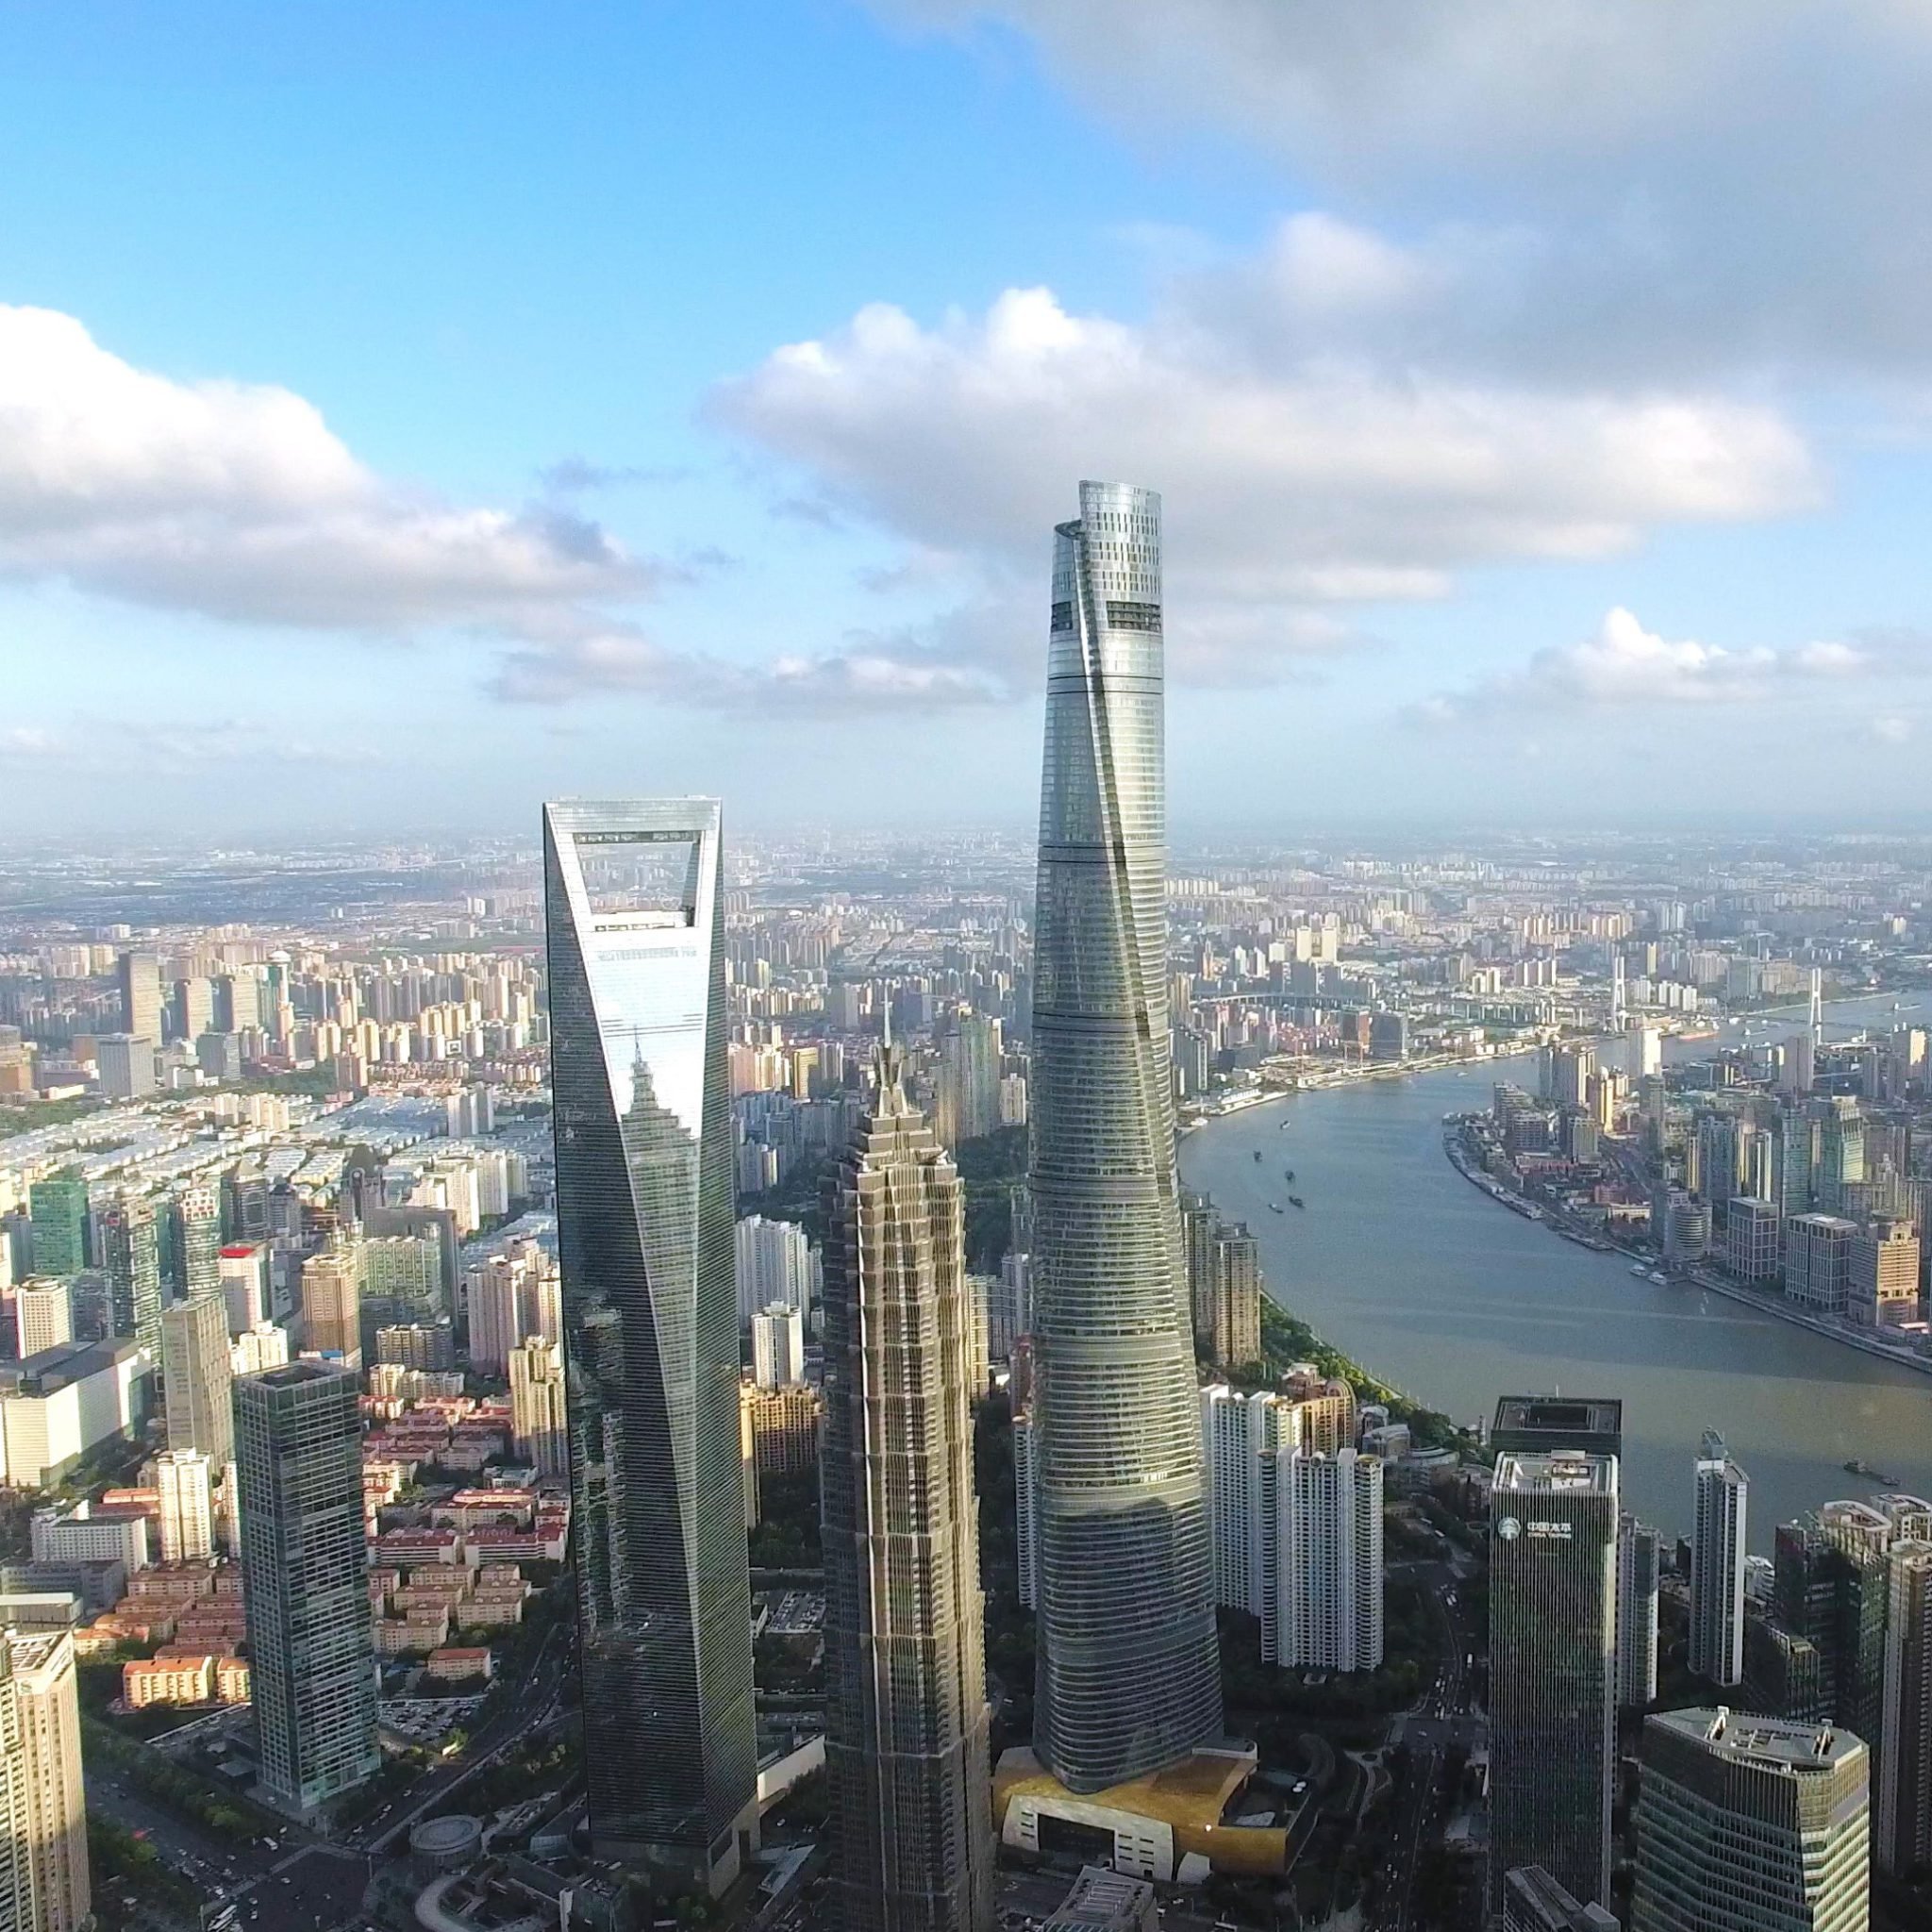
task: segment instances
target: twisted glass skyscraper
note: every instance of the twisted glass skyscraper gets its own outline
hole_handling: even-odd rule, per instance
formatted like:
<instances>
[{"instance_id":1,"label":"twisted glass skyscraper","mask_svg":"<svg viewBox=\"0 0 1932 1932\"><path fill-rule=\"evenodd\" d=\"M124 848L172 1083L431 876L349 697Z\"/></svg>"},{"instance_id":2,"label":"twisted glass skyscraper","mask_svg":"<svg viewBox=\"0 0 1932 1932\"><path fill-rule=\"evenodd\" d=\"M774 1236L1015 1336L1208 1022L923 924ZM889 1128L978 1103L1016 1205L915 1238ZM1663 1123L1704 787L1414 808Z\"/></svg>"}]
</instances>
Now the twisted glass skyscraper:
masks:
<instances>
[{"instance_id":1,"label":"twisted glass skyscraper","mask_svg":"<svg viewBox=\"0 0 1932 1932\"><path fill-rule=\"evenodd\" d=\"M1082 482L1079 519L1056 528L1037 909L1031 1165L1036 1447L1039 1459L1039 1645L1035 1745L1042 1761L1070 1790L1095 1791L1167 1764L1220 1732L1222 1718L1204 1457L1174 1162L1166 967L1163 663L1158 496L1135 487Z\"/></svg>"},{"instance_id":2,"label":"twisted glass skyscraper","mask_svg":"<svg viewBox=\"0 0 1932 1932\"><path fill-rule=\"evenodd\" d=\"M748 1578L739 1441L732 1161L725 1053L720 810L714 800L549 804L543 816L559 1246L562 1274L590 1824L596 1854L681 1874L720 1892L733 1880L757 1835Z\"/></svg>"}]
</instances>

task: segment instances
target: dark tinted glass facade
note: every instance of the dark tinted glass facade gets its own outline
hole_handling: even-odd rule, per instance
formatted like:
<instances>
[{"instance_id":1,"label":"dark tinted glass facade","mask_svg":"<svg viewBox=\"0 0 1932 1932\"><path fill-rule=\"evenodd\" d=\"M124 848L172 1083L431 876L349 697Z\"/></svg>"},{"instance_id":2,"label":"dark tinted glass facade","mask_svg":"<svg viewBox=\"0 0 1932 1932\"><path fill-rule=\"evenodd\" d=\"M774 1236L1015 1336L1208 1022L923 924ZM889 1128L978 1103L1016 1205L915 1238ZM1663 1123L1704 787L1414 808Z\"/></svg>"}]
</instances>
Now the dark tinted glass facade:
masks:
<instances>
[{"instance_id":1,"label":"dark tinted glass facade","mask_svg":"<svg viewBox=\"0 0 1932 1932\"><path fill-rule=\"evenodd\" d=\"M1567 1455L1517 1457L1506 1453L1497 1462L1491 1503L1491 1574L1492 1887L1516 1867L1541 1866L1578 1901L1607 1903L1615 1734L1615 1555L1619 1522L1617 1465L1613 1458Z\"/></svg>"},{"instance_id":2,"label":"dark tinted glass facade","mask_svg":"<svg viewBox=\"0 0 1932 1932\"><path fill-rule=\"evenodd\" d=\"M592 1839L599 1855L687 1874L717 1891L729 1883L756 1835L756 1784L748 1580L740 1462L731 1150L724 1024L720 811L713 800L551 804L544 809L546 897L560 1258L563 1279L586 1750Z\"/></svg>"}]
</instances>

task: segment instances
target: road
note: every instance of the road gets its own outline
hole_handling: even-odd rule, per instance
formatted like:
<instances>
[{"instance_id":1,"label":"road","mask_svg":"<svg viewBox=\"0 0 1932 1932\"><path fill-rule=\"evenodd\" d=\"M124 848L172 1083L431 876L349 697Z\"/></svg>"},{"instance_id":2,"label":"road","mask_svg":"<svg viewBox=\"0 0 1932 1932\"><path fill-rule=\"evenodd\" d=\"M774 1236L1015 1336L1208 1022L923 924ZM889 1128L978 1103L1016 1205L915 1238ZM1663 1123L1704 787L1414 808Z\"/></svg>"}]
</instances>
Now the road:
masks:
<instances>
[{"instance_id":1,"label":"road","mask_svg":"<svg viewBox=\"0 0 1932 1932\"><path fill-rule=\"evenodd\" d=\"M567 1624L559 1623L545 1637L522 1685L475 1738L460 1758L430 1773L339 1845L290 1824L274 1829L274 1850L258 1839L220 1838L158 1803L112 1767L87 1770L86 1790L88 1807L136 1832L203 1895L204 1923L232 1899L239 1907L231 1932L328 1932L358 1915L375 1859L395 1848L415 1820L447 1799L470 1776L559 1716L561 1687L569 1655Z\"/></svg>"},{"instance_id":2,"label":"road","mask_svg":"<svg viewBox=\"0 0 1932 1932\"><path fill-rule=\"evenodd\" d=\"M84 1775L89 1810L119 1822L155 1847L169 1867L194 1886L203 1899L204 1923L231 1900L238 1907L233 1932L328 1932L358 1914L370 1874L369 1862L361 1853L330 1846L294 1828L276 1833L273 1852L258 1840L240 1840L212 1834L158 1805L112 1771L90 1771ZM102 1878L104 1890L118 1882Z\"/></svg>"},{"instance_id":3,"label":"road","mask_svg":"<svg viewBox=\"0 0 1932 1932\"><path fill-rule=\"evenodd\" d=\"M570 1655L569 1620L559 1619L548 1631L524 1680L511 1696L478 1731L459 1757L430 1772L360 1825L349 1841L381 1857L396 1849L411 1824L447 1800L468 1779L509 1750L560 1719L562 1684Z\"/></svg>"},{"instance_id":4,"label":"road","mask_svg":"<svg viewBox=\"0 0 1932 1932\"><path fill-rule=\"evenodd\" d=\"M1438 1648L1437 1672L1413 1708L1395 1720L1390 1736L1410 1752L1410 1763L1394 1822L1392 1861L1375 1921L1387 1932L1407 1932L1411 1923L1415 1882L1423 1852L1441 1822L1445 1807L1441 1786L1445 1760L1451 1749L1470 1750L1483 1739L1484 1720L1470 1708L1473 1688L1466 1660L1480 1648L1467 1604L1466 1582L1450 1561L1407 1561L1390 1566L1389 1575L1413 1583L1435 1625Z\"/></svg>"}]
</instances>

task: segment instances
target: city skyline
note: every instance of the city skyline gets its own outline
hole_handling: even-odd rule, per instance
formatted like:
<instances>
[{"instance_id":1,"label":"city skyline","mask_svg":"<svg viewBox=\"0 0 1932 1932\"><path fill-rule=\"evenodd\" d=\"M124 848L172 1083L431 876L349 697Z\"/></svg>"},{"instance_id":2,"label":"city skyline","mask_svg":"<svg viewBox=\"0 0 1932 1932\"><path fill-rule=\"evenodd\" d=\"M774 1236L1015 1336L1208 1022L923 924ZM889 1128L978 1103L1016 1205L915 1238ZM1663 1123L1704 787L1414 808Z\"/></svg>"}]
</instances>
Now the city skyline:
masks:
<instances>
[{"instance_id":1,"label":"city skyline","mask_svg":"<svg viewBox=\"0 0 1932 1932\"><path fill-rule=\"evenodd\" d=\"M1313 8L1304 39L1250 29L1241 0L1201 0L1186 37L1143 0L1100 52L1073 0L894 0L768 8L754 63L735 25L692 6L587 8L567 37L512 10L456 36L358 4L263 22L218 0L172 34L121 4L105 36L58 14L24 21L0 93L13 167L0 341L26 461L0 472L0 594L18 680L0 754L30 834L97 837L129 817L130 770L171 826L209 836L382 824L518 825L497 776L514 767L533 796L654 785L729 793L739 824L780 823L808 776L818 816L849 824L888 798L903 824L942 824L1025 794L1039 709L1027 667L1041 532L1069 476L1130 474L1172 499L1173 785L1178 818L1374 822L1545 812L1840 813L1828 768L1846 759L1919 817L1931 622L1910 540L1926 506L1918 250L1889 247L1877 183L1922 165L1911 94L1932 65L1932 35L1904 11L1840 24L1846 89L1816 98L1802 15L1716 3L1669 48L1560 8L1526 36L1401 15L1372 77L1337 0ZM283 725L287 684L367 686L413 737L319 705ZM604 218L608 182L698 179L708 195L656 194L634 225ZM1575 125L1540 110L1586 68L1611 76ZM757 137L717 141L714 88ZM1229 769L1231 731L1279 755ZM1741 116L1737 75L1775 112Z\"/></svg>"},{"instance_id":2,"label":"city skyline","mask_svg":"<svg viewBox=\"0 0 1932 1932\"><path fill-rule=\"evenodd\" d=\"M201 1877L216 1910L260 1897L264 1932L313 1932L307 1900L373 1874L389 1918L427 1879L522 1917L561 1885L691 1917L707 1890L791 1932L825 1924L839 1845L931 1917L1046 1916L1078 1858L1131 1909L1265 1925L1289 1887L1310 1922L1359 1874L1367 1923L1460 1928L1483 1889L1480 1807L1526 1923L1579 1923L1649 1864L1734 1882L1696 1779L1646 1758L1607 1852L1589 1824L1627 1768L1640 1711L1706 1698L1740 1751L1831 1734L1871 1765L1872 1869L1847 1838L1830 1889L1853 1922L1904 1932L1926 1774L1924 1228L1932 1212L1932 843L1845 846L1507 840L1467 847L1163 849L1158 506L1130 485L1089 484L1044 613L1055 725L1034 841L733 836L715 799L553 805L545 867L520 845L154 874L60 868L0 926L0 1430L13 1487L9 1606L59 1630L121 1695L89 1707L90 1806L142 1821L115 1760L158 1748L224 1800L254 1784L305 1813ZM1092 1546L1157 1516L1088 1476L1148 1461L1191 1529L1172 1455L1197 1427L1212 1447L1205 1499L1225 1722L1173 1723L1144 1686L1197 1681L1167 1664L1076 1685L1102 1728L1126 1712L1146 1768L1109 1786L1043 1735L1035 1664L1104 1657L1135 1571L1107 1546L1079 1567L1070 1635L1052 1520L1073 1500ZM1358 1810L1346 1752L1398 1747L1400 1774ZM758 1820L700 1790L708 1771L753 1766ZM121 1870L108 1842L93 1876L166 1905L172 1874ZM225 1469L218 1404L231 1375L247 1423ZM649 1786L667 1804L640 1834L610 1806ZM717 1641L686 1671L693 1603ZM1100 1428L1066 1402L1101 1382ZM1591 1749L1618 1707L1623 1754Z\"/></svg>"}]
</instances>

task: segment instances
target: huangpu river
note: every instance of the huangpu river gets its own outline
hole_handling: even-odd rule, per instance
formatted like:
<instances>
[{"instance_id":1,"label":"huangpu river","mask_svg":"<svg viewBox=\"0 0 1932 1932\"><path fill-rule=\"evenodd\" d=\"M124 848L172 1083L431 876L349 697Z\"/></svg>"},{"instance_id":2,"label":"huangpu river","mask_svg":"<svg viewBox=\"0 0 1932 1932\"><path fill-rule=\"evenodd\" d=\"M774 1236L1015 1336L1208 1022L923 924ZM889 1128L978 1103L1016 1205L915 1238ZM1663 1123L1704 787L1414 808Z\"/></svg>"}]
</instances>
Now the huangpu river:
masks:
<instances>
[{"instance_id":1,"label":"huangpu river","mask_svg":"<svg viewBox=\"0 0 1932 1932\"><path fill-rule=\"evenodd\" d=\"M1534 1061L1518 1058L1335 1087L1258 1106L1200 1127L1180 1142L1182 1184L1210 1193L1224 1218L1246 1221L1257 1237L1269 1293L1376 1376L1464 1424L1491 1414L1500 1393L1559 1391L1623 1398L1624 1506L1673 1536L1690 1530L1692 1461L1704 1428L1718 1428L1750 1477L1748 1545L1768 1556L1776 1524L1834 1497L1862 1497L1880 1486L1842 1468L1860 1459L1917 1494L1932 1494L1932 1377L1892 1365L1723 1297L1632 1276L1626 1257L1592 1253L1501 1206L1458 1174L1441 1152L1442 1115L1486 1107L1493 1080L1534 1083ZM1892 1024L1891 1000L1832 1008L1833 1032L1851 1020ZM1898 1017L1928 1024L1932 1001L1913 994ZM1670 1043L1673 1058L1711 1053L1714 1041ZM1761 1041L1791 1030L1760 1023L1748 1037Z\"/></svg>"}]
</instances>

